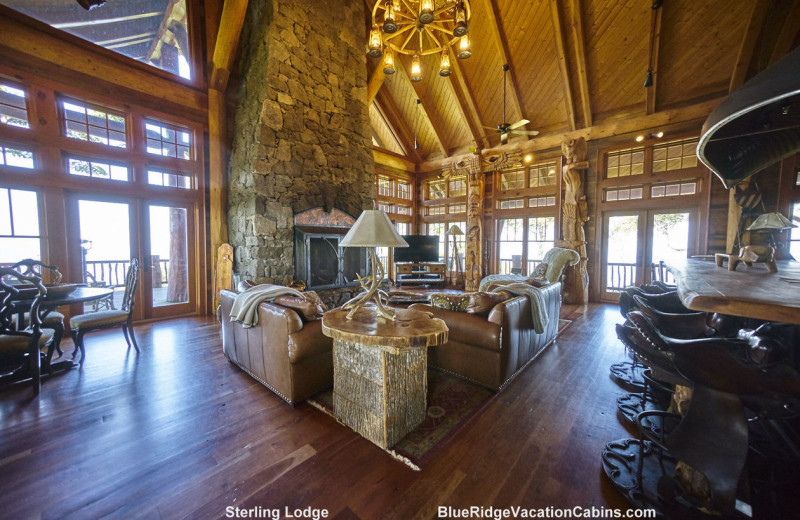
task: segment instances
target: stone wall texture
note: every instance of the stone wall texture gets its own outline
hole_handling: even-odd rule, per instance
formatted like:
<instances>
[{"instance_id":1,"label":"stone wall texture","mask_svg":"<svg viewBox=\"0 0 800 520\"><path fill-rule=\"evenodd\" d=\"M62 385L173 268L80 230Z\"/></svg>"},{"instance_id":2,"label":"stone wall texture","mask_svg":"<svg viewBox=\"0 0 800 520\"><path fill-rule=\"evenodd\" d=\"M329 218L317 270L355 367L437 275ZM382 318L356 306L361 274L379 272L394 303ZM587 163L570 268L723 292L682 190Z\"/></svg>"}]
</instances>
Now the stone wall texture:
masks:
<instances>
[{"instance_id":1,"label":"stone wall texture","mask_svg":"<svg viewBox=\"0 0 800 520\"><path fill-rule=\"evenodd\" d=\"M287 284L294 276L293 215L311 208L325 205L335 193L334 206L357 218L362 209L371 208L375 195L374 164L371 148L371 130L367 103L366 35L364 27L364 3L345 0L250 0L242 38L242 52L238 68L242 74L228 176L228 220L230 241L235 251L235 269L243 279L252 279L260 283Z\"/></svg>"}]
</instances>

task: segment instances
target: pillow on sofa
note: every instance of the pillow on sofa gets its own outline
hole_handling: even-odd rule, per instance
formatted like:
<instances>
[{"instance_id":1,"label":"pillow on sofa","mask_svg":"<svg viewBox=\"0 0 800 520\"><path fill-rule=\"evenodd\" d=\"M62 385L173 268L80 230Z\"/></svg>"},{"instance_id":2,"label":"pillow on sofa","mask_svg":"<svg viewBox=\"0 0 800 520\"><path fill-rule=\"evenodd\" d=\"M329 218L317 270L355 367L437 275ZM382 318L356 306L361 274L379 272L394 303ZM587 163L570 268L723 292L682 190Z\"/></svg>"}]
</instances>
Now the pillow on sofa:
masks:
<instances>
[{"instance_id":1,"label":"pillow on sofa","mask_svg":"<svg viewBox=\"0 0 800 520\"><path fill-rule=\"evenodd\" d=\"M540 262L534 269L532 274L530 275L529 280L536 280L541 281L546 280L546 275L548 267L548 263Z\"/></svg>"},{"instance_id":2,"label":"pillow on sofa","mask_svg":"<svg viewBox=\"0 0 800 520\"><path fill-rule=\"evenodd\" d=\"M302 297L287 295L278 296L273 301L277 304L295 311L299 314L303 322L315 321L321 319L322 315L328 310L317 294L313 291L304 292Z\"/></svg>"},{"instance_id":3,"label":"pillow on sofa","mask_svg":"<svg viewBox=\"0 0 800 520\"><path fill-rule=\"evenodd\" d=\"M470 293L466 309L467 313L483 316L487 316L494 307L497 304L507 300L512 296L509 292L501 290L497 292L478 292Z\"/></svg>"},{"instance_id":4,"label":"pillow on sofa","mask_svg":"<svg viewBox=\"0 0 800 520\"><path fill-rule=\"evenodd\" d=\"M432 307L459 312L465 312L469 301L470 294L442 293L430 293L430 304Z\"/></svg>"}]
</instances>

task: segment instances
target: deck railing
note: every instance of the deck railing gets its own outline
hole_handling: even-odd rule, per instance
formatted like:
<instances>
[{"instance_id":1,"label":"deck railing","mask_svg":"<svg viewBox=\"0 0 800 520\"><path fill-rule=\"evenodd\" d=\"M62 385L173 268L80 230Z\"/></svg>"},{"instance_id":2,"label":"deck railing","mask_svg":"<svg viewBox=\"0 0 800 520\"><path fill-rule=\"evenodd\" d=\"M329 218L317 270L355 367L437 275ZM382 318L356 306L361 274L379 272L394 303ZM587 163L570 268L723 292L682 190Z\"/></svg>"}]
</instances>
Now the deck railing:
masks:
<instances>
[{"instance_id":1,"label":"deck railing","mask_svg":"<svg viewBox=\"0 0 800 520\"><path fill-rule=\"evenodd\" d=\"M636 284L636 280L637 268L636 264L626 263L607 263L606 284L606 291L613 292L617 292L621 291L625 288Z\"/></svg>"},{"instance_id":2,"label":"deck railing","mask_svg":"<svg viewBox=\"0 0 800 520\"><path fill-rule=\"evenodd\" d=\"M513 266L513 259L504 259L502 258L498 260L498 274L511 274ZM532 260L528 260L527 264L528 268L526 272L529 274L532 274L537 265L543 261L540 259L536 259Z\"/></svg>"},{"instance_id":3,"label":"deck railing","mask_svg":"<svg viewBox=\"0 0 800 520\"><path fill-rule=\"evenodd\" d=\"M93 283L103 282L108 286L124 286L126 273L130 264L130 260L126 259L124 260L102 260L86 261L86 283ZM159 269L161 274L160 279L161 283L167 283L168 275L169 259L154 257L153 270ZM155 259L157 258L158 267L156 267Z\"/></svg>"}]
</instances>

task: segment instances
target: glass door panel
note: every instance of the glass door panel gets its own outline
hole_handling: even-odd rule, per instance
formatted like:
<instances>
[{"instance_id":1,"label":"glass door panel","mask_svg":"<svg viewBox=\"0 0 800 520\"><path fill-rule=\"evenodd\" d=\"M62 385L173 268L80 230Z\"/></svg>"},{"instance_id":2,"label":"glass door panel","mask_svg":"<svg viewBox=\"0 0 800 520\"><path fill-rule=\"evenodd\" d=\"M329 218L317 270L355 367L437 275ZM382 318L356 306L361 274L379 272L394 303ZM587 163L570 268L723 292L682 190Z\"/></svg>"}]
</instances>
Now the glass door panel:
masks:
<instances>
[{"instance_id":1,"label":"glass door panel","mask_svg":"<svg viewBox=\"0 0 800 520\"><path fill-rule=\"evenodd\" d=\"M602 291L604 296L614 299L613 293L617 293L626 287L637 284L640 273L638 268L639 228L639 214L615 215L606 217L604 229L604 248L605 254L604 258L605 268Z\"/></svg>"},{"instance_id":2,"label":"glass door panel","mask_svg":"<svg viewBox=\"0 0 800 520\"><path fill-rule=\"evenodd\" d=\"M126 203L78 199L79 234L82 258L81 263L84 283L97 287L109 287L115 289L112 297L101 301L84 304L84 312L95 312L99 310L112 310L120 308L124 292L125 280L131 257L130 206Z\"/></svg>"},{"instance_id":3,"label":"glass door panel","mask_svg":"<svg viewBox=\"0 0 800 520\"><path fill-rule=\"evenodd\" d=\"M690 220L691 214L687 211L677 213L652 213L652 235L650 253L650 260L652 264L651 281L662 281L673 285L674 280L662 262L666 264L678 259L685 258L689 255L690 239Z\"/></svg>"},{"instance_id":4,"label":"glass door panel","mask_svg":"<svg viewBox=\"0 0 800 520\"><path fill-rule=\"evenodd\" d=\"M195 285L194 268L193 214L190 206L176 206L146 203L143 213L145 220L143 242L147 247L144 253L142 278L146 304L146 318L163 317L188 313L194 311L194 289Z\"/></svg>"},{"instance_id":5,"label":"glass door panel","mask_svg":"<svg viewBox=\"0 0 800 520\"><path fill-rule=\"evenodd\" d=\"M37 260L41 259L41 246L40 237L38 193L34 191L4 188L0 187L0 266L10 266L23 259L29 258Z\"/></svg>"}]
</instances>

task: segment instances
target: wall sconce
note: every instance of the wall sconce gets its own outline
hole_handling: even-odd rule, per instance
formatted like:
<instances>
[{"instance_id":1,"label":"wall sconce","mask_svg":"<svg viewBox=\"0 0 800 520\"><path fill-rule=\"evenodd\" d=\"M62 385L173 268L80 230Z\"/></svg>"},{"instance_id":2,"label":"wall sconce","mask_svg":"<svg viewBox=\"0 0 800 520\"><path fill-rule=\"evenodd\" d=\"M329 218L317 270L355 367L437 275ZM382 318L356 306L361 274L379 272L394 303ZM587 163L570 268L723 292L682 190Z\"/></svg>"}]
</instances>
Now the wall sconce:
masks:
<instances>
[{"instance_id":1,"label":"wall sconce","mask_svg":"<svg viewBox=\"0 0 800 520\"><path fill-rule=\"evenodd\" d=\"M657 132L640 135L638 135L635 139L636 142L641 142L645 140L657 139L663 137L664 133L663 131L659 131Z\"/></svg>"}]
</instances>

